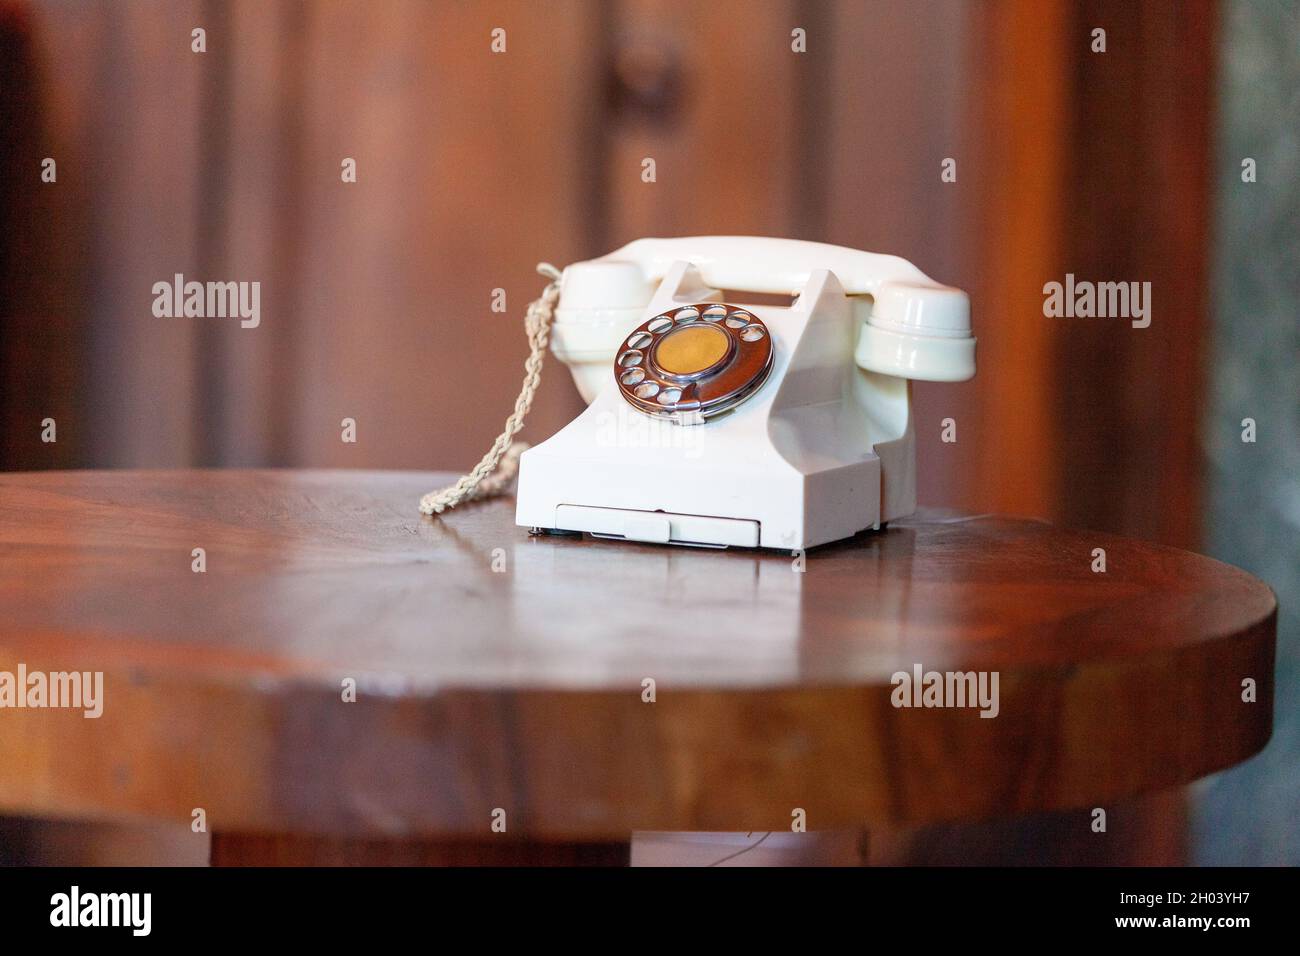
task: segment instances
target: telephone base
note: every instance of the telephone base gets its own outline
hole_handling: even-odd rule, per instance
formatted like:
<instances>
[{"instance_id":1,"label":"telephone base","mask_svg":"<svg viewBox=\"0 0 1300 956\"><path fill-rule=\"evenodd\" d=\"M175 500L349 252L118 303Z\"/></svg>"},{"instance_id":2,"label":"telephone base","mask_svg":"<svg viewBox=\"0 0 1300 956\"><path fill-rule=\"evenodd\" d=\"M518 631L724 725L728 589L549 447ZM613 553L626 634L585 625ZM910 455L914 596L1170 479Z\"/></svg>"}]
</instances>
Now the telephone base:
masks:
<instances>
[{"instance_id":1,"label":"telephone base","mask_svg":"<svg viewBox=\"0 0 1300 956\"><path fill-rule=\"evenodd\" d=\"M631 542L636 543L640 539L630 538L623 535L590 531L586 532L566 529L531 527L528 532L531 537L552 537L574 539L590 538L606 541ZM749 547L719 543L670 539L666 542L657 542L681 547L698 548L716 550L730 550L737 547L743 550L760 550L761 546ZM877 534L887 529L890 522L880 522L849 537L837 541L846 541L863 534ZM832 544L837 542L826 542Z\"/></svg>"},{"instance_id":2,"label":"telephone base","mask_svg":"<svg viewBox=\"0 0 1300 956\"><path fill-rule=\"evenodd\" d=\"M802 550L850 537L915 508L915 454L909 381L858 367L852 354L858 331L867 318L864 302L849 299L835 274L813 270L790 307L745 304L719 306L729 327L762 330L752 341L771 341L770 365L744 400L723 414L690 422L650 414L629 400L624 385L648 390L643 398L684 390L646 382L644 367L658 362L656 349L678 332L652 329L656 322L700 329L720 292L704 287L697 268L684 260L671 265L638 324L629 322L625 353L605 367L605 385L576 420L520 457L515 522L521 526L591 533L608 539L664 544ZM762 357L754 353L736 360L756 367Z\"/></svg>"}]
</instances>

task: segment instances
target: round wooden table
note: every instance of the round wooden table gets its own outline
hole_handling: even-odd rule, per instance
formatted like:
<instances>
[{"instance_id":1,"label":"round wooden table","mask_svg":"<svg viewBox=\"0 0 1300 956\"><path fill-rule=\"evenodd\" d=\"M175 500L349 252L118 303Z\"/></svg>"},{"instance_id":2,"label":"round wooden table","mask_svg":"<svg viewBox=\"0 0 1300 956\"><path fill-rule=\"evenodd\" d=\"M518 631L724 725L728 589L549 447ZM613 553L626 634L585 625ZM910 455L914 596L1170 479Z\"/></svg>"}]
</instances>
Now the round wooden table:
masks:
<instances>
[{"instance_id":1,"label":"round wooden table","mask_svg":"<svg viewBox=\"0 0 1300 956\"><path fill-rule=\"evenodd\" d=\"M0 813L84 819L201 820L212 833L214 862L617 861L632 830L789 831L794 819L811 829L894 827L1107 804L1109 800L1177 785L1242 761L1267 743L1272 722L1276 602L1265 585L1246 573L1205 557L1103 533L1068 532L1029 519L922 515L803 555L531 536L513 524L513 498L470 504L439 519L421 517L415 504L450 476L359 471L48 472L0 475L0 672L103 672L103 716L87 719L79 709L0 708ZM945 680L926 707L927 674L970 674L970 688L997 675L996 708L955 695L967 678ZM913 706L900 706L906 676L921 675Z\"/></svg>"}]
</instances>

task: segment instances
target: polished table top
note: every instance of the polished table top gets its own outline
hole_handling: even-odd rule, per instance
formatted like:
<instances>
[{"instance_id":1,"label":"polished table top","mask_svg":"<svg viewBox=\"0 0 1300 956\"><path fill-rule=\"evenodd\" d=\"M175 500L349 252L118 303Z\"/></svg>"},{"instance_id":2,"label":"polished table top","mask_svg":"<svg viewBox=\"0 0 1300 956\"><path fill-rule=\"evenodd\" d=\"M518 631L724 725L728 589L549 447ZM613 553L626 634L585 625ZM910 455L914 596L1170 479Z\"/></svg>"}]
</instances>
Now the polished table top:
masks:
<instances>
[{"instance_id":1,"label":"polished table top","mask_svg":"<svg viewBox=\"0 0 1300 956\"><path fill-rule=\"evenodd\" d=\"M1242 760L1266 744L1271 728L1276 603L1267 586L1213 559L1112 535L1063 531L1039 522L1005 517L924 515L799 556L780 552L697 549L530 535L513 524L513 498L473 503L437 519L419 515L416 500L449 475L355 471L121 471L0 474L0 669L104 671L104 716L57 710L0 709L0 811L41 815L188 819L201 806L213 828L402 835L483 834L495 808L508 808L511 831L541 838L600 837L641 829L787 829L793 808L805 810L809 828L917 824L1089 805L1194 779ZM894 707L896 673L997 671L997 716L982 718L977 707ZM1242 701L1242 680L1257 682L1257 702ZM1106 573L1093 572L1094 548L1106 550ZM193 549L204 548L205 572L192 571Z\"/></svg>"}]
</instances>

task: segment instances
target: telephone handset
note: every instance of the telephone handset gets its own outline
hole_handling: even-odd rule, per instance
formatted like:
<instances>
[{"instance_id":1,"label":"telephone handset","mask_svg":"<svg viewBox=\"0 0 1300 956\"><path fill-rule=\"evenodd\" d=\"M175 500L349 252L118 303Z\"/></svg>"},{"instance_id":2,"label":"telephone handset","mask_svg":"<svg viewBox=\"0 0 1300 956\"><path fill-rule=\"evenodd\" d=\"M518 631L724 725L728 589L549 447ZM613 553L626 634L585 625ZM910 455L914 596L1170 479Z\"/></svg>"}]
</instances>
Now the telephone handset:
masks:
<instances>
[{"instance_id":1,"label":"telephone handset","mask_svg":"<svg viewBox=\"0 0 1300 956\"><path fill-rule=\"evenodd\" d=\"M552 350L570 365L584 398L590 402L607 380L604 367L621 332L634 325L675 262L688 262L695 268L699 282L711 288L784 295L800 293L816 270L832 272L865 321L856 345L858 361L866 369L907 378L940 381L963 381L973 376L975 339L971 337L968 296L960 290L937 284L906 259L803 240L716 236L638 240L597 259L573 264L564 271Z\"/></svg>"},{"instance_id":2,"label":"telephone handset","mask_svg":"<svg viewBox=\"0 0 1300 956\"><path fill-rule=\"evenodd\" d=\"M603 257L570 265L529 314L533 329L554 310L550 348L570 369L588 407L576 420L520 458L516 522L537 531L572 532L645 542L796 549L831 542L912 512L915 507L915 457L909 379L961 382L975 373L967 294L935 282L905 259L806 241L745 237L639 239ZM795 296L789 307L722 301L723 290ZM492 471L510 437L514 417L478 471ZM527 382L516 411L532 397Z\"/></svg>"}]
</instances>

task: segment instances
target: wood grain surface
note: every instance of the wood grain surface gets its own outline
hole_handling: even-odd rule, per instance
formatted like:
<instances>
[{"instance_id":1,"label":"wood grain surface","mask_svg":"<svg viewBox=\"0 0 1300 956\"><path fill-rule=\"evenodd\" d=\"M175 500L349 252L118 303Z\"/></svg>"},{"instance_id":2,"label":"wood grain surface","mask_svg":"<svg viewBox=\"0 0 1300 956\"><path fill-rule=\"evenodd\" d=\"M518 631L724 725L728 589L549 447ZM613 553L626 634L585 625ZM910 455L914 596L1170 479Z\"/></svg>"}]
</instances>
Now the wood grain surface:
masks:
<instances>
[{"instance_id":1,"label":"wood grain surface","mask_svg":"<svg viewBox=\"0 0 1300 956\"><path fill-rule=\"evenodd\" d=\"M1063 532L1043 523L1003 517L926 515L808 553L802 572L788 553L686 549L562 538L531 538L513 523L513 498L467 506L437 521L417 514L416 499L448 475L351 471L16 472L0 478L0 669L104 671L104 716L93 720L71 710L0 709L0 811L36 816L188 819L200 807L211 830L490 840L493 810L505 809L510 837L559 840L624 839L631 830L786 830L797 807L812 829L915 825L1086 806L1187 782L1254 754L1270 737L1276 604L1267 586L1243 572L1201 556L1106 534ZM922 668L999 672L999 716L983 720L974 709L907 709L891 706L892 674ZM1093 548L1106 549L1108 572L1092 573ZM192 548L205 548L207 572L191 571ZM1244 678L1258 682L1258 702L1241 701ZM345 679L357 680L357 702L342 701ZM655 680L655 702L643 702L643 680Z\"/></svg>"}]
</instances>

